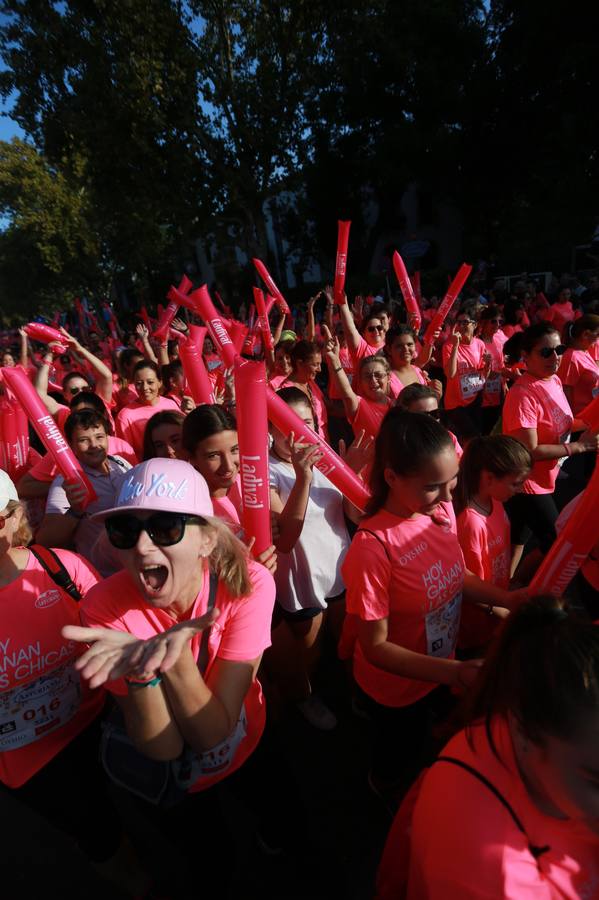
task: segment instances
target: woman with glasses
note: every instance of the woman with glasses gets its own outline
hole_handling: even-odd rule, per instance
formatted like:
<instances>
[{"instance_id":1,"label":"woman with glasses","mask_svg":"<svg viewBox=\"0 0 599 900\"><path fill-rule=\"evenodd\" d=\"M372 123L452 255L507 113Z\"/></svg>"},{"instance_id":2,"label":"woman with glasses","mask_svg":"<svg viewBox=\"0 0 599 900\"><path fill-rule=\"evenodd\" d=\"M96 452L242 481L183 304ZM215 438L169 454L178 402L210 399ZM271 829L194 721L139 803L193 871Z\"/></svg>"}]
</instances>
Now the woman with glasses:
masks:
<instances>
[{"instance_id":1,"label":"woman with glasses","mask_svg":"<svg viewBox=\"0 0 599 900\"><path fill-rule=\"evenodd\" d=\"M558 513L554 495L560 459L591 451L596 452L599 445L599 438L586 430L575 442L570 442L570 432L579 425L573 418L572 412L557 373L565 348L555 327L545 322L527 328L522 337L522 354L527 370L511 387L506 398L503 411L503 432L521 441L531 452L534 465L524 485L524 492L511 499L506 506L511 519L513 544L523 546L532 531L535 535L543 552L547 551L555 539L555 523Z\"/></svg>"},{"instance_id":2,"label":"woman with glasses","mask_svg":"<svg viewBox=\"0 0 599 900\"><path fill-rule=\"evenodd\" d=\"M256 675L263 651L270 645L270 629L274 600L274 581L264 567L250 559L246 549L221 520L215 517L207 483L187 462L154 458L132 469L124 481L116 505L102 515L109 540L121 558L123 570L95 587L85 598L81 617L88 627L71 627L63 632L70 640L92 644L78 661L78 668L93 689L106 683L121 711L134 753L140 758L138 773L144 771L144 759L170 762L167 788L175 777L178 791L166 807L141 798L142 791L134 772L128 778L118 766L118 756L104 756L109 774L139 798L135 801L145 820L170 837L194 864L200 851L210 863L202 878L204 888L224 879L231 866L231 852L214 794L205 790L235 772L253 752L264 728L265 710L261 688ZM156 878L164 877L169 858L162 851L152 861L157 864ZM174 886L170 880L167 893L171 896Z\"/></svg>"},{"instance_id":3,"label":"woman with glasses","mask_svg":"<svg viewBox=\"0 0 599 900\"><path fill-rule=\"evenodd\" d=\"M491 358L491 368L483 389L482 398L482 430L484 434L489 434L495 425L500 414L505 392L505 364L503 352L503 347L508 338L502 329L504 321L500 308L494 304L490 304L482 310L479 319L478 335L485 345L487 352Z\"/></svg>"},{"instance_id":4,"label":"woman with glasses","mask_svg":"<svg viewBox=\"0 0 599 900\"><path fill-rule=\"evenodd\" d=\"M476 307L472 304L466 304L459 311L451 334L442 351L443 368L447 379L445 399L445 408L448 413L448 422L462 443L481 432L482 426L481 406L483 390L491 368L492 359L483 341L475 335L477 322Z\"/></svg>"},{"instance_id":5,"label":"woman with glasses","mask_svg":"<svg viewBox=\"0 0 599 900\"><path fill-rule=\"evenodd\" d=\"M360 360L371 355L382 353L384 348L386 328L383 320L378 312L371 310L363 317L361 324L361 334L356 325L349 304L346 302L338 307L340 317L350 354L355 367Z\"/></svg>"}]
</instances>

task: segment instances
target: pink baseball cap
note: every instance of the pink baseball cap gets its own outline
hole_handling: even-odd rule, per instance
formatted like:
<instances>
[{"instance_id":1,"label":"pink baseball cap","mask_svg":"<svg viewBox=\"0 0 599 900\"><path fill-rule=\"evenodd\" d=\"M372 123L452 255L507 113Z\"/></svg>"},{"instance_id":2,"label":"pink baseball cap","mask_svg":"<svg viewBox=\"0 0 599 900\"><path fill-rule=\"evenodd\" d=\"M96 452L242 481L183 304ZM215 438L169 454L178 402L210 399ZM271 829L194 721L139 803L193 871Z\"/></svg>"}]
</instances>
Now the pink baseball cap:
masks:
<instances>
[{"instance_id":1,"label":"pink baseball cap","mask_svg":"<svg viewBox=\"0 0 599 900\"><path fill-rule=\"evenodd\" d=\"M115 506L97 513L89 518L96 520L121 512L131 512L139 510L162 511L198 516L214 516L213 506L206 480L188 463L174 459L153 458L132 468L124 475Z\"/></svg>"}]
</instances>

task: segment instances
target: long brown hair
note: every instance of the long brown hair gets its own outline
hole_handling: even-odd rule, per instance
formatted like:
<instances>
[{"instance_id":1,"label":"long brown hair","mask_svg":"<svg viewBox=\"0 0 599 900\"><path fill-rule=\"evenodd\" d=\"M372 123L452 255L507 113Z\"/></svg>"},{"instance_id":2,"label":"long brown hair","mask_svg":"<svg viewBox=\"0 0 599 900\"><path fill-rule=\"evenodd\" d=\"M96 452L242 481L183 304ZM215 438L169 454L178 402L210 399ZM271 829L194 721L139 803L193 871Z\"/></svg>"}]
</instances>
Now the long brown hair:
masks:
<instances>
[{"instance_id":1,"label":"long brown hair","mask_svg":"<svg viewBox=\"0 0 599 900\"><path fill-rule=\"evenodd\" d=\"M471 439L466 446L460 462L458 482L453 497L457 514L467 507L474 495L478 492L483 471L487 471L499 478L510 475L524 473L532 468L533 462L529 450L517 439L503 435L490 435Z\"/></svg>"}]
</instances>

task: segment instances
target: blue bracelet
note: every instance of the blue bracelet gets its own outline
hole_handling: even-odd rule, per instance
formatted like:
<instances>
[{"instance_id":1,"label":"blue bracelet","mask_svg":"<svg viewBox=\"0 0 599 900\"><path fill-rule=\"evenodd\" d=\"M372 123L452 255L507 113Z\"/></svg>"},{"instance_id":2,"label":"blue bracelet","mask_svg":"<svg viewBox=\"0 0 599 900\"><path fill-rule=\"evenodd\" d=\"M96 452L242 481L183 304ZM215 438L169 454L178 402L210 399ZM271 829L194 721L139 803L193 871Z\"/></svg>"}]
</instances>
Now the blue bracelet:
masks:
<instances>
[{"instance_id":1,"label":"blue bracelet","mask_svg":"<svg viewBox=\"0 0 599 900\"><path fill-rule=\"evenodd\" d=\"M132 679L124 678L128 686L135 687L143 688L148 687L153 687L159 685L162 681L161 675L155 675L151 680L147 681L139 681Z\"/></svg>"}]
</instances>

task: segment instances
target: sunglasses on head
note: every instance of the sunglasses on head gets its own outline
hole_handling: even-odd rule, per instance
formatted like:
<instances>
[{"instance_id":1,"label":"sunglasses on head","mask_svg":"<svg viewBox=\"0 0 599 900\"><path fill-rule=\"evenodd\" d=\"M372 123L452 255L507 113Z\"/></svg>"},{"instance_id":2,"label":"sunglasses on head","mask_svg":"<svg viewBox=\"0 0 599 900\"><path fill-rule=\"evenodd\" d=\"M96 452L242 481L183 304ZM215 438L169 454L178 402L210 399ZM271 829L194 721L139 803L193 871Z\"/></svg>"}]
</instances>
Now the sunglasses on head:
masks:
<instances>
[{"instance_id":1,"label":"sunglasses on head","mask_svg":"<svg viewBox=\"0 0 599 900\"><path fill-rule=\"evenodd\" d=\"M441 414L441 410L437 409L429 411L426 414L432 417L438 421L440 420Z\"/></svg>"},{"instance_id":2,"label":"sunglasses on head","mask_svg":"<svg viewBox=\"0 0 599 900\"><path fill-rule=\"evenodd\" d=\"M118 514L108 517L105 521L105 526L110 543L119 550L131 549L136 545L142 531L146 531L153 543L160 547L172 546L180 542L185 534L186 523L206 524L205 520L198 516L165 512L155 512L146 519L142 520L131 514Z\"/></svg>"},{"instance_id":3,"label":"sunglasses on head","mask_svg":"<svg viewBox=\"0 0 599 900\"><path fill-rule=\"evenodd\" d=\"M92 390L90 386L88 385L87 385L83 387L72 387L68 388L69 392L74 396L80 392L88 392Z\"/></svg>"},{"instance_id":4,"label":"sunglasses on head","mask_svg":"<svg viewBox=\"0 0 599 900\"><path fill-rule=\"evenodd\" d=\"M547 359L551 357L554 353L558 356L562 356L567 349L565 345L561 344L554 348L547 347L541 348L538 352L541 357Z\"/></svg>"},{"instance_id":5,"label":"sunglasses on head","mask_svg":"<svg viewBox=\"0 0 599 900\"><path fill-rule=\"evenodd\" d=\"M367 329L368 332L380 332L384 331L384 327L381 325L377 326L368 326Z\"/></svg>"}]
</instances>

